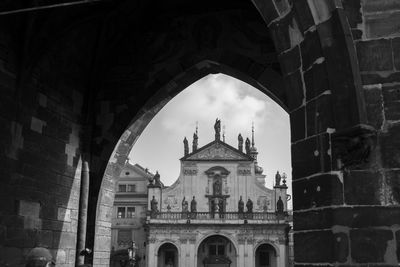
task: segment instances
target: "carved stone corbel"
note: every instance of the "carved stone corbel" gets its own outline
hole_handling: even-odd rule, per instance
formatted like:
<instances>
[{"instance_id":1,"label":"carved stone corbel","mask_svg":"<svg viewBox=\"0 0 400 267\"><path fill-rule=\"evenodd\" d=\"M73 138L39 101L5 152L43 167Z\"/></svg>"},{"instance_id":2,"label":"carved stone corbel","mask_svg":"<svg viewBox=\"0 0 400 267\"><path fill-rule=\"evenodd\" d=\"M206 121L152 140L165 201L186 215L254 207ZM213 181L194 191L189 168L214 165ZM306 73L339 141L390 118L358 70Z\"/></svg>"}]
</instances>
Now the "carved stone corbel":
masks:
<instances>
[{"instance_id":1,"label":"carved stone corbel","mask_svg":"<svg viewBox=\"0 0 400 267\"><path fill-rule=\"evenodd\" d=\"M376 144L376 131L372 127L365 125L359 125L355 127L345 131L332 134L332 146L333 154L332 156L333 160L337 165L338 169L342 169L357 168L362 165L370 162L370 158L371 152L374 148Z\"/></svg>"}]
</instances>

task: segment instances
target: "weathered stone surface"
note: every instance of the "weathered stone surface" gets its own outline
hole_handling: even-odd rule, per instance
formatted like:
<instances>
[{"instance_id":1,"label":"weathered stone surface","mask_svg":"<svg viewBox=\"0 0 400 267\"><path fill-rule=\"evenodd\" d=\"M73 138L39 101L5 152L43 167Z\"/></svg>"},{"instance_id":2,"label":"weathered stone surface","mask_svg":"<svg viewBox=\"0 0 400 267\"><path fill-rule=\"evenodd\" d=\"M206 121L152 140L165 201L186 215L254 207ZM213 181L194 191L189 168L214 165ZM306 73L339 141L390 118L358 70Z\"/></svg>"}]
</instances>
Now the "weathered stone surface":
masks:
<instances>
[{"instance_id":1,"label":"weathered stone surface","mask_svg":"<svg viewBox=\"0 0 400 267\"><path fill-rule=\"evenodd\" d=\"M384 102L385 118L388 120L400 120L400 85L394 85L392 86L383 86L382 89L383 98Z\"/></svg>"},{"instance_id":2,"label":"weathered stone surface","mask_svg":"<svg viewBox=\"0 0 400 267\"><path fill-rule=\"evenodd\" d=\"M365 36L368 38L377 38L393 36L398 36L398 31L400 15L400 10L395 11L391 10L381 13L369 14L364 17L365 32L366 32Z\"/></svg>"},{"instance_id":3,"label":"weathered stone surface","mask_svg":"<svg viewBox=\"0 0 400 267\"><path fill-rule=\"evenodd\" d=\"M326 94L328 95L323 95L311 101L306 104L307 126L307 136L311 136L322 133L326 132L328 128L334 128L333 114L332 105L332 98L330 94Z\"/></svg>"},{"instance_id":4,"label":"weathered stone surface","mask_svg":"<svg viewBox=\"0 0 400 267\"><path fill-rule=\"evenodd\" d=\"M311 178L293 182L293 194L297 196L297 197L293 202L294 211L295 210L307 209L315 207L319 207L343 204L343 185L337 175L323 174Z\"/></svg>"},{"instance_id":5,"label":"weathered stone surface","mask_svg":"<svg viewBox=\"0 0 400 267\"><path fill-rule=\"evenodd\" d=\"M309 31L305 34L304 39L304 41L300 44L302 61L302 66L303 70L307 70L318 58L323 57L320 40L319 41L319 36L317 31Z\"/></svg>"},{"instance_id":6,"label":"weathered stone surface","mask_svg":"<svg viewBox=\"0 0 400 267\"><path fill-rule=\"evenodd\" d=\"M345 13L348 19L349 24L351 28L356 28L358 24L360 24L362 21L361 6L360 0L343 0L342 2Z\"/></svg>"},{"instance_id":7,"label":"weathered stone surface","mask_svg":"<svg viewBox=\"0 0 400 267\"><path fill-rule=\"evenodd\" d=\"M360 70L363 71L378 71L393 70L393 58L391 46L391 41L386 39L375 40L363 41L357 42L356 46Z\"/></svg>"},{"instance_id":8,"label":"weathered stone surface","mask_svg":"<svg viewBox=\"0 0 400 267\"><path fill-rule=\"evenodd\" d=\"M292 16L290 13L281 19L272 23L270 26L270 30L272 38L274 41L276 49L279 52L277 53L282 52L290 48L291 46L291 42L289 32L289 28L290 24L292 21Z\"/></svg>"},{"instance_id":9,"label":"weathered stone surface","mask_svg":"<svg viewBox=\"0 0 400 267\"><path fill-rule=\"evenodd\" d=\"M305 138L306 132L305 118L306 118L305 108L303 107L302 107L290 113L291 136L291 141L293 142L297 142L297 141Z\"/></svg>"},{"instance_id":10,"label":"weathered stone surface","mask_svg":"<svg viewBox=\"0 0 400 267\"><path fill-rule=\"evenodd\" d=\"M312 26L314 25L314 20L312 15L307 1L305 0L295 0L297 1L293 1L293 7L296 12L295 11L295 16L299 24L300 29L304 32Z\"/></svg>"},{"instance_id":11,"label":"weathered stone surface","mask_svg":"<svg viewBox=\"0 0 400 267\"><path fill-rule=\"evenodd\" d=\"M386 201L391 205L399 205L400 201L400 170L391 170L385 172L385 184L387 188L385 193L386 197ZM400 214L398 218L400 219Z\"/></svg>"},{"instance_id":12,"label":"weathered stone surface","mask_svg":"<svg viewBox=\"0 0 400 267\"><path fill-rule=\"evenodd\" d=\"M400 70L400 39L399 37L397 38L393 38L392 41L392 45L393 55L394 65L396 70Z\"/></svg>"},{"instance_id":13,"label":"weathered stone surface","mask_svg":"<svg viewBox=\"0 0 400 267\"><path fill-rule=\"evenodd\" d=\"M301 64L300 57L300 53L299 46L296 46L291 49L279 55L278 58L281 65L282 71L284 74L288 74L293 72L300 68Z\"/></svg>"},{"instance_id":14,"label":"weathered stone surface","mask_svg":"<svg viewBox=\"0 0 400 267\"><path fill-rule=\"evenodd\" d=\"M400 263L400 230L399 230L395 232L396 241L397 249L396 251L397 259Z\"/></svg>"},{"instance_id":15,"label":"weathered stone surface","mask_svg":"<svg viewBox=\"0 0 400 267\"><path fill-rule=\"evenodd\" d=\"M377 129L379 129L382 125L384 119L382 90L378 88L372 88L368 89L364 89L364 97L366 106L367 116L368 121L370 125L372 125Z\"/></svg>"},{"instance_id":16,"label":"weathered stone surface","mask_svg":"<svg viewBox=\"0 0 400 267\"><path fill-rule=\"evenodd\" d=\"M350 33L346 27L340 27L347 24L346 18L341 9L334 9L329 19L317 25L317 31L319 35L329 81L329 88L332 93L335 124L335 130L347 129L363 121L365 114L360 114L358 107L360 106L361 99L358 98L362 95L357 92L361 90L359 77L354 68L357 60L356 53L353 47L347 44L352 41ZM349 71L342 71L345 69Z\"/></svg>"},{"instance_id":17,"label":"weathered stone surface","mask_svg":"<svg viewBox=\"0 0 400 267\"><path fill-rule=\"evenodd\" d=\"M267 24L271 23L270 22L278 17L278 13L273 2L272 1L268 1L256 0L255 2L257 7L259 11L262 15Z\"/></svg>"},{"instance_id":18,"label":"weathered stone surface","mask_svg":"<svg viewBox=\"0 0 400 267\"><path fill-rule=\"evenodd\" d=\"M351 228L358 228L381 227L379 226L387 227L391 227L397 224L400 217L400 210L396 206L384 207L373 207L369 206L357 207L342 206L342 207L327 208L314 210L294 212L295 223L294 226L294 231L314 229L316 230L323 229L327 229L336 226L343 226Z\"/></svg>"},{"instance_id":19,"label":"weathered stone surface","mask_svg":"<svg viewBox=\"0 0 400 267\"><path fill-rule=\"evenodd\" d=\"M361 76L362 82L364 85L377 84L392 83L396 82L400 80L400 72L386 72L382 73L362 73Z\"/></svg>"},{"instance_id":20,"label":"weathered stone surface","mask_svg":"<svg viewBox=\"0 0 400 267\"><path fill-rule=\"evenodd\" d=\"M345 262L349 253L348 242L348 238L346 234L342 233L335 233L335 234L330 231L311 231L313 232L301 233L294 233L294 250L296 262L316 263L323 262L333 263L334 262Z\"/></svg>"},{"instance_id":21,"label":"weathered stone surface","mask_svg":"<svg viewBox=\"0 0 400 267\"><path fill-rule=\"evenodd\" d=\"M400 168L400 125L393 125L388 131L387 133L381 135L381 150L383 162L384 167L391 168Z\"/></svg>"},{"instance_id":22,"label":"weathered stone surface","mask_svg":"<svg viewBox=\"0 0 400 267\"><path fill-rule=\"evenodd\" d=\"M359 171L354 170L350 171L344 171L344 187L345 203L348 205L377 205L381 204L381 199L384 194L384 190L382 186L383 179L381 173L376 171Z\"/></svg>"},{"instance_id":23,"label":"weathered stone surface","mask_svg":"<svg viewBox=\"0 0 400 267\"><path fill-rule=\"evenodd\" d=\"M309 101L314 98L318 96L325 91L329 90L330 89L324 59L325 58L321 58L322 63L318 64L314 64L310 69L304 72L304 81L306 88L306 97L307 101Z\"/></svg>"},{"instance_id":24,"label":"weathered stone surface","mask_svg":"<svg viewBox=\"0 0 400 267\"><path fill-rule=\"evenodd\" d=\"M300 107L303 103L304 96L303 83L300 71L298 70L284 77L285 87L285 93L287 97L287 103L289 110L292 110L297 108Z\"/></svg>"},{"instance_id":25,"label":"weathered stone surface","mask_svg":"<svg viewBox=\"0 0 400 267\"><path fill-rule=\"evenodd\" d=\"M293 169L292 174L293 180L308 176L312 174L330 171L331 169L331 158L328 152L330 148L329 142L329 138L328 134L321 134L298 142L292 145L292 165Z\"/></svg>"},{"instance_id":26,"label":"weathered stone surface","mask_svg":"<svg viewBox=\"0 0 400 267\"><path fill-rule=\"evenodd\" d=\"M356 229L350 231L351 255L353 260L358 263L373 263L384 262L385 253L388 245L388 241L393 240L393 235L392 231L388 230L374 229Z\"/></svg>"}]
</instances>

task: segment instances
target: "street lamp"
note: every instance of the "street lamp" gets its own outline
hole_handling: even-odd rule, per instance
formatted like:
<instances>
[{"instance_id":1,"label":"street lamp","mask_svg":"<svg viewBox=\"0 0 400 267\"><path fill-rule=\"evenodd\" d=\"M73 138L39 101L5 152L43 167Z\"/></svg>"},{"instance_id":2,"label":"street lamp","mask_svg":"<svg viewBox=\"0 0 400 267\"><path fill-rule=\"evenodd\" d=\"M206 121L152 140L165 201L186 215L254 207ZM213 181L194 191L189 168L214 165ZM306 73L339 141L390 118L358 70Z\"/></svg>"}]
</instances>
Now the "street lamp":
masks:
<instances>
[{"instance_id":1,"label":"street lamp","mask_svg":"<svg viewBox=\"0 0 400 267\"><path fill-rule=\"evenodd\" d=\"M282 181L283 185L286 185L286 180L287 176L285 172L283 172L282 175Z\"/></svg>"},{"instance_id":2,"label":"street lamp","mask_svg":"<svg viewBox=\"0 0 400 267\"><path fill-rule=\"evenodd\" d=\"M133 240L131 243L131 246L127 248L128 252L129 264L130 267L134 267L136 262L136 252L137 248L135 243Z\"/></svg>"}]
</instances>

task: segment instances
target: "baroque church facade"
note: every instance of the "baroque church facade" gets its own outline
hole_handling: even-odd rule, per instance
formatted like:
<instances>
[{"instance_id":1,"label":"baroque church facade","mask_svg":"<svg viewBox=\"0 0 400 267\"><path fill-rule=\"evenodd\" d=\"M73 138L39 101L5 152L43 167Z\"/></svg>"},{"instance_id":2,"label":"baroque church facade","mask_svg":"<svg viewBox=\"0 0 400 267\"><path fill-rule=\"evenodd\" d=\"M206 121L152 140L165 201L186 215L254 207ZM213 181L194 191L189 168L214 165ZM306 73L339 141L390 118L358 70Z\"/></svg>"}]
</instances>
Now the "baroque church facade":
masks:
<instances>
[{"instance_id":1,"label":"baroque church facade","mask_svg":"<svg viewBox=\"0 0 400 267\"><path fill-rule=\"evenodd\" d=\"M184 155L181 159L181 168L179 178L170 187L163 187L157 174L150 181L148 188L147 238L146 257L148 267L164 266L225 267L272 267L288 265L288 233L290 229L287 208L287 189L286 182L277 172L274 189L265 188L263 170L257 163L257 150L254 143L254 130L251 143L247 137L244 146L242 137L239 133L237 149L221 140L220 129L220 120L216 119L215 127L215 140L199 148L197 142L197 130L194 136L192 150L189 154L188 140L184 138Z\"/></svg>"}]
</instances>

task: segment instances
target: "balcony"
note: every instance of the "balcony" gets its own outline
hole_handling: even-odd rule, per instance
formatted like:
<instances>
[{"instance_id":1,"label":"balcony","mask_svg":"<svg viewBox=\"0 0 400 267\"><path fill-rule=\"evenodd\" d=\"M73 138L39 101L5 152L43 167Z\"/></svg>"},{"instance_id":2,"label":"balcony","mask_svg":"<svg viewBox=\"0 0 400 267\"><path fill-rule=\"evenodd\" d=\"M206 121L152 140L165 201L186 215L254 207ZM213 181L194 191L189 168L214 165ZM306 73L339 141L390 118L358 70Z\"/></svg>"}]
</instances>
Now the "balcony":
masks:
<instances>
[{"instance_id":1,"label":"balcony","mask_svg":"<svg viewBox=\"0 0 400 267\"><path fill-rule=\"evenodd\" d=\"M185 224L189 223L194 224L263 224L279 224L288 223L289 217L287 213L263 212L244 213L234 212L213 213L209 212L197 212L193 213L189 212L148 212L147 221L151 224L156 224L160 223L165 224Z\"/></svg>"}]
</instances>

